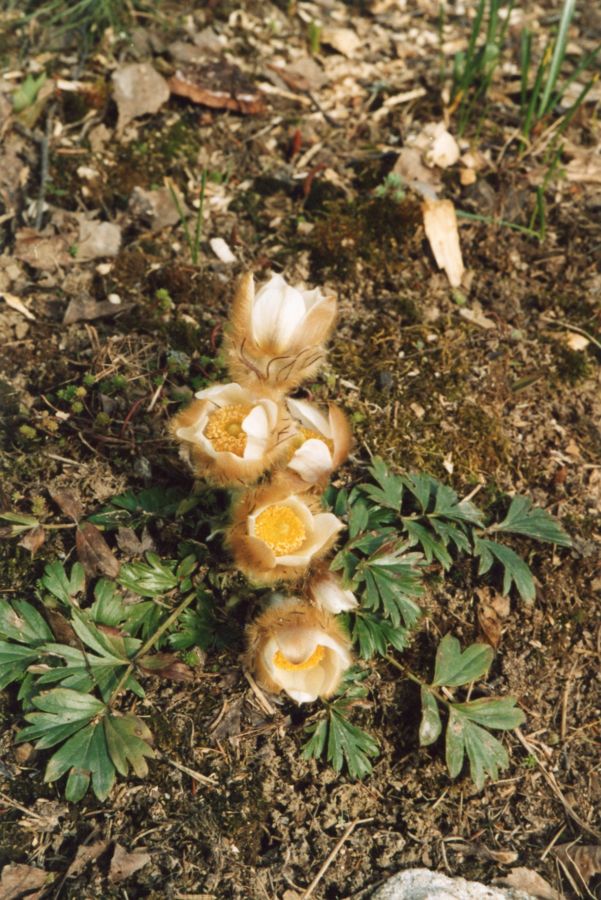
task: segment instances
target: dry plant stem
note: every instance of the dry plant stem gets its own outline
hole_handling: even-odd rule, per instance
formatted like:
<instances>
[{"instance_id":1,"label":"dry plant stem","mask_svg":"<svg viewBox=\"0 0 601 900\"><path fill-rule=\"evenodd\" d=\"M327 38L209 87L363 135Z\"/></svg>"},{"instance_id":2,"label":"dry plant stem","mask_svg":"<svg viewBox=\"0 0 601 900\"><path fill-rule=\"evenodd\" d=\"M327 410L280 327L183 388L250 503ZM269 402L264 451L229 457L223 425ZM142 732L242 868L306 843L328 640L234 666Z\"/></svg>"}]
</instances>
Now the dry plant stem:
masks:
<instances>
[{"instance_id":1,"label":"dry plant stem","mask_svg":"<svg viewBox=\"0 0 601 900\"><path fill-rule=\"evenodd\" d=\"M549 324L559 326L580 334L585 337L599 349L601 350L601 342L591 335L590 333L583 329L566 321L547 317L541 314L540 319Z\"/></svg>"},{"instance_id":2,"label":"dry plant stem","mask_svg":"<svg viewBox=\"0 0 601 900\"><path fill-rule=\"evenodd\" d=\"M362 819L357 819L350 823L343 834L320 868L317 874L311 883L301 896L301 900L308 900L313 894L315 889L347 840L358 825L365 824L373 821L373 817Z\"/></svg>"},{"instance_id":3,"label":"dry plant stem","mask_svg":"<svg viewBox=\"0 0 601 900\"><path fill-rule=\"evenodd\" d=\"M4 803L11 807L19 810L28 816L32 818L44 821L44 817L39 815L32 810L19 803L19 802L14 800L4 793L0 791L0 800Z\"/></svg>"},{"instance_id":4,"label":"dry plant stem","mask_svg":"<svg viewBox=\"0 0 601 900\"><path fill-rule=\"evenodd\" d=\"M112 707L135 668L136 661L147 653L156 643L162 635L177 619L182 612L196 597L196 593L190 593L162 624L140 649L129 664L120 680L111 695L107 704L108 708Z\"/></svg>"},{"instance_id":5,"label":"dry plant stem","mask_svg":"<svg viewBox=\"0 0 601 900\"><path fill-rule=\"evenodd\" d=\"M213 776L209 777L202 774L180 763L165 756L160 756L159 759L165 763L172 766L187 775L194 780L209 787L215 787L217 786Z\"/></svg>"},{"instance_id":6,"label":"dry plant stem","mask_svg":"<svg viewBox=\"0 0 601 900\"><path fill-rule=\"evenodd\" d=\"M553 792L563 805L565 811L574 822L583 830L591 834L599 840L601 840L601 833L584 821L576 812L561 791L553 774L549 772L542 762L532 746L524 736L519 728L515 728L514 732L518 739L529 755L533 757L542 773L544 778Z\"/></svg>"},{"instance_id":7,"label":"dry plant stem","mask_svg":"<svg viewBox=\"0 0 601 900\"><path fill-rule=\"evenodd\" d=\"M46 123L46 131L44 137L40 140L41 153L40 176L40 182L39 193L37 203L35 226L36 231L40 231L42 225L46 187L48 181L49 159L49 144L52 133L52 126L54 113L56 109L56 104L52 104L48 112Z\"/></svg>"}]
</instances>

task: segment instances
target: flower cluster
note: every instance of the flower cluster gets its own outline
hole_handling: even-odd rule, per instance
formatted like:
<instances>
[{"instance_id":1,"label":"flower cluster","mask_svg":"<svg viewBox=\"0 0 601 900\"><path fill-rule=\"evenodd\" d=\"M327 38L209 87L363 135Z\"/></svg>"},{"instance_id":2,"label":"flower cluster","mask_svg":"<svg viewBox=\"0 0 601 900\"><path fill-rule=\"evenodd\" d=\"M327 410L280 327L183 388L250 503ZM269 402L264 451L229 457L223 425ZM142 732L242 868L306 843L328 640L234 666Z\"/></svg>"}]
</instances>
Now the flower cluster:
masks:
<instances>
[{"instance_id":1,"label":"flower cluster","mask_svg":"<svg viewBox=\"0 0 601 900\"><path fill-rule=\"evenodd\" d=\"M356 607L356 599L321 562L335 542L344 524L333 514L322 510L321 494L332 472L347 458L351 443L351 429L345 414L332 404L326 410L311 402L286 395L317 371L325 356L324 346L335 321L336 301L319 290L304 291L289 285L281 275L275 275L256 292L251 273L242 277L236 293L224 343L231 383L213 386L197 393L195 400L172 419L171 432L180 444L180 452L196 476L218 485L243 489L234 506L227 540L236 565L252 583L259 585L284 584L293 592L264 611L249 628L246 664L264 688L274 692L284 691L300 704L333 694L351 661L349 640L334 615Z\"/></svg>"}]
</instances>

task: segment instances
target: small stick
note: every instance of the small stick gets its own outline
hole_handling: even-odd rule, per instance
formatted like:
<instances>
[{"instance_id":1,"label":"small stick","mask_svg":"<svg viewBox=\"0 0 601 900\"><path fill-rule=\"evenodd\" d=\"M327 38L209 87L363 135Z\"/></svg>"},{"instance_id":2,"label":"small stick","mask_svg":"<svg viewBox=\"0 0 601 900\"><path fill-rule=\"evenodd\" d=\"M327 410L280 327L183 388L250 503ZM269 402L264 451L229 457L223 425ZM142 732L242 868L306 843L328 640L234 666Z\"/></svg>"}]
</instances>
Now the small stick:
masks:
<instances>
[{"instance_id":1,"label":"small stick","mask_svg":"<svg viewBox=\"0 0 601 900\"><path fill-rule=\"evenodd\" d=\"M263 711L272 716L276 715L276 710L263 693L252 676L248 671L244 671L244 674Z\"/></svg>"},{"instance_id":2,"label":"small stick","mask_svg":"<svg viewBox=\"0 0 601 900\"><path fill-rule=\"evenodd\" d=\"M301 900L308 900L312 895L325 873L332 863L344 844L349 838L356 826L373 821L373 817L362 819L358 819L351 822L320 868L317 874L309 886L301 896Z\"/></svg>"},{"instance_id":3,"label":"small stick","mask_svg":"<svg viewBox=\"0 0 601 900\"><path fill-rule=\"evenodd\" d=\"M585 337L599 349L601 350L601 342L594 337L587 331L577 326L563 320L547 317L541 314L540 319L545 322L552 325L557 325L565 328L569 330L580 334Z\"/></svg>"},{"instance_id":4,"label":"small stick","mask_svg":"<svg viewBox=\"0 0 601 900\"><path fill-rule=\"evenodd\" d=\"M46 190L46 185L48 180L49 160L49 145L51 136L53 116L56 108L55 102L49 109L46 121L46 133L40 142L41 154L40 177L40 184L36 211L35 230L40 232L42 224L44 208L44 201Z\"/></svg>"},{"instance_id":5,"label":"small stick","mask_svg":"<svg viewBox=\"0 0 601 900\"><path fill-rule=\"evenodd\" d=\"M182 764L163 755L158 757L159 760L172 766L190 777L194 780L209 787L216 787L215 776L208 777Z\"/></svg>"}]
</instances>

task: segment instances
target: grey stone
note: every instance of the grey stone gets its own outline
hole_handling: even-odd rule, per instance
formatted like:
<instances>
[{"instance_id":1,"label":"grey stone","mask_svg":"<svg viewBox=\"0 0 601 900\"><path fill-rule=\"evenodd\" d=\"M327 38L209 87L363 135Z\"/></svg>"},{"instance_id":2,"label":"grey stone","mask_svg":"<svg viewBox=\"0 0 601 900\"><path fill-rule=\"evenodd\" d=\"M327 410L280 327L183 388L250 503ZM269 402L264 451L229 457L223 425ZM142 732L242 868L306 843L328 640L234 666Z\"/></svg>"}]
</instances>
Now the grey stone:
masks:
<instances>
[{"instance_id":1,"label":"grey stone","mask_svg":"<svg viewBox=\"0 0 601 900\"><path fill-rule=\"evenodd\" d=\"M371 900L536 900L531 895L519 890L494 888L478 882L471 882L459 877L452 878L442 873L434 872L424 868L406 870L392 877L371 896Z\"/></svg>"}]
</instances>

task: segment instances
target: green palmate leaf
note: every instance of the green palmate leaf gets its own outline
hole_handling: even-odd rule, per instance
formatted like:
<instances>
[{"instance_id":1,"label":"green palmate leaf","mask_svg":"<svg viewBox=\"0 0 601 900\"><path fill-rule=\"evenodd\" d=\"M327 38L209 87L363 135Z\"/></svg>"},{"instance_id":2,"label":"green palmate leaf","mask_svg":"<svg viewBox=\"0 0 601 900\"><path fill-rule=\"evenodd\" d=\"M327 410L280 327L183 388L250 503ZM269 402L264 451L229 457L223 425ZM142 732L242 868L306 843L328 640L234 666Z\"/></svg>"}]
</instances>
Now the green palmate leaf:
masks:
<instances>
[{"instance_id":1,"label":"green palmate leaf","mask_svg":"<svg viewBox=\"0 0 601 900\"><path fill-rule=\"evenodd\" d=\"M351 506L348 524L349 535L351 539L355 537L362 532L368 527L369 517L369 507L367 503L360 498Z\"/></svg>"},{"instance_id":2,"label":"green palmate leaf","mask_svg":"<svg viewBox=\"0 0 601 900\"><path fill-rule=\"evenodd\" d=\"M423 473L416 473L402 476L402 480L405 486L418 502L422 513L427 513L430 502L430 499L437 482L429 476Z\"/></svg>"},{"instance_id":3,"label":"green palmate leaf","mask_svg":"<svg viewBox=\"0 0 601 900\"><path fill-rule=\"evenodd\" d=\"M513 582L522 598L527 603L532 603L536 595L534 580L531 572L524 560L509 548L497 542L488 540L474 535L474 554L480 557L479 574L484 574L491 569L495 559L502 565L504 570L503 579L503 593L508 595Z\"/></svg>"},{"instance_id":4,"label":"green palmate leaf","mask_svg":"<svg viewBox=\"0 0 601 900\"><path fill-rule=\"evenodd\" d=\"M161 560L156 554L148 552L146 556L147 563L133 562L122 566L117 580L122 585L133 592L145 597L158 597L176 588L179 582L179 578L176 571L177 561L171 560Z\"/></svg>"},{"instance_id":5,"label":"green palmate leaf","mask_svg":"<svg viewBox=\"0 0 601 900\"><path fill-rule=\"evenodd\" d=\"M435 742L441 734L442 726L438 705L436 699L426 685L422 685L420 690L422 706L422 715L419 730L419 740L421 746L427 746Z\"/></svg>"},{"instance_id":6,"label":"green palmate leaf","mask_svg":"<svg viewBox=\"0 0 601 900\"><path fill-rule=\"evenodd\" d=\"M446 548L445 544L440 542L425 526L412 519L403 518L402 523L409 536L412 545L419 543L424 553L427 562L430 563L434 558L447 570L452 566L452 558Z\"/></svg>"},{"instance_id":7,"label":"green palmate leaf","mask_svg":"<svg viewBox=\"0 0 601 900\"><path fill-rule=\"evenodd\" d=\"M352 725L344 715L333 707L330 712L327 748L327 760L338 773L345 763L352 778L360 779L371 773L372 767L369 758L379 755L379 745L372 737L356 726Z\"/></svg>"},{"instance_id":8,"label":"green palmate leaf","mask_svg":"<svg viewBox=\"0 0 601 900\"><path fill-rule=\"evenodd\" d=\"M56 781L69 769L73 770L67 785L68 798L75 802L81 799L88 787L90 776L93 790L99 800L106 799L114 783L115 777L115 766L110 758L102 722L94 722L85 726L67 740L48 762L44 778L48 782Z\"/></svg>"},{"instance_id":9,"label":"green palmate leaf","mask_svg":"<svg viewBox=\"0 0 601 900\"><path fill-rule=\"evenodd\" d=\"M352 631L353 642L357 643L359 648L359 655L364 659L371 659L375 653L385 656L388 651L389 644L399 651L405 650L409 642L409 631L401 626L396 628L388 621L372 614L362 612L355 615L355 619Z\"/></svg>"},{"instance_id":10,"label":"green palmate leaf","mask_svg":"<svg viewBox=\"0 0 601 900\"><path fill-rule=\"evenodd\" d=\"M520 726L525 720L525 716L522 710L516 707L517 698L511 697L501 698L482 698L464 703L453 703L453 708L471 721L486 727L501 730L509 730Z\"/></svg>"},{"instance_id":11,"label":"green palmate leaf","mask_svg":"<svg viewBox=\"0 0 601 900\"><path fill-rule=\"evenodd\" d=\"M0 691L10 684L16 681L21 681L25 678L29 666L39 658L39 649L16 644L10 642L0 641Z\"/></svg>"},{"instance_id":12,"label":"green palmate leaf","mask_svg":"<svg viewBox=\"0 0 601 900\"><path fill-rule=\"evenodd\" d=\"M434 518L429 518L430 525L435 532L442 540L445 547L451 542L455 544L457 550L469 553L471 552L471 547L469 539L464 531L459 527L453 524Z\"/></svg>"},{"instance_id":13,"label":"green palmate leaf","mask_svg":"<svg viewBox=\"0 0 601 900\"><path fill-rule=\"evenodd\" d=\"M487 774L494 780L498 779L499 771L508 765L508 755L502 744L490 733L469 719L453 704L450 709L446 738L446 762L451 777L457 777L463 766L464 756L466 752L470 763L470 773L475 785L478 789L482 788Z\"/></svg>"},{"instance_id":14,"label":"green palmate leaf","mask_svg":"<svg viewBox=\"0 0 601 900\"><path fill-rule=\"evenodd\" d=\"M483 524L483 514L475 505L468 501L459 501L457 494L450 487L439 482L434 482L435 498L435 503L432 515L448 519L459 522L480 526Z\"/></svg>"},{"instance_id":15,"label":"green palmate leaf","mask_svg":"<svg viewBox=\"0 0 601 900\"><path fill-rule=\"evenodd\" d=\"M128 660L118 660L105 656L99 656L62 644L50 643L42 646L37 658L45 661L29 667L29 671L38 675L37 683L41 685L60 682L64 688L69 688L79 692L88 692L96 686L105 700L109 699L121 676ZM135 691L138 696L144 696L144 692L138 683L132 678L128 683L128 688ZM57 666L49 666L47 662L53 662L53 658L60 660L64 664Z\"/></svg>"},{"instance_id":16,"label":"green palmate leaf","mask_svg":"<svg viewBox=\"0 0 601 900\"><path fill-rule=\"evenodd\" d=\"M572 546L572 541L557 522L546 510L534 507L530 499L522 496L515 496L512 500L509 510L504 520L490 529L492 531L498 531L523 535L543 541L551 542L561 546L568 547Z\"/></svg>"},{"instance_id":17,"label":"green palmate leaf","mask_svg":"<svg viewBox=\"0 0 601 900\"><path fill-rule=\"evenodd\" d=\"M115 628L120 626L125 620L127 613L127 609L120 595L116 590L114 582L105 578L101 578L97 583L94 590L94 595L95 599L90 611L90 616L93 622L97 624Z\"/></svg>"},{"instance_id":18,"label":"green palmate leaf","mask_svg":"<svg viewBox=\"0 0 601 900\"><path fill-rule=\"evenodd\" d=\"M311 735L308 741L303 745L301 755L303 759L320 758L323 754L325 749L328 736L328 729L329 725L328 720L324 718L317 722L306 727L305 732Z\"/></svg>"},{"instance_id":19,"label":"green palmate leaf","mask_svg":"<svg viewBox=\"0 0 601 900\"><path fill-rule=\"evenodd\" d=\"M369 472L377 483L377 486L367 484L361 485L361 490L368 495L370 499L381 506L397 511L399 510L403 499L404 486L402 478L390 472L387 466L382 459L376 457L369 468Z\"/></svg>"},{"instance_id":20,"label":"green palmate leaf","mask_svg":"<svg viewBox=\"0 0 601 900\"><path fill-rule=\"evenodd\" d=\"M36 645L54 638L53 634L45 620L35 608L25 600L17 599L10 603L5 600L0 600L0 636L26 644Z\"/></svg>"},{"instance_id":21,"label":"green palmate leaf","mask_svg":"<svg viewBox=\"0 0 601 900\"><path fill-rule=\"evenodd\" d=\"M182 650L197 646L204 650L208 649L217 642L217 622L211 602L212 598L207 594L201 594L195 609L184 609L178 620L178 631L171 633L168 638L169 645L175 649Z\"/></svg>"},{"instance_id":22,"label":"green palmate leaf","mask_svg":"<svg viewBox=\"0 0 601 900\"><path fill-rule=\"evenodd\" d=\"M26 714L25 719L31 723L19 732L17 742L37 741L36 749L46 749L55 745L79 730L85 724L106 710L105 704L89 694L84 694L72 689L56 688L49 691L43 692L33 697L32 701L39 711Z\"/></svg>"},{"instance_id":23,"label":"green palmate leaf","mask_svg":"<svg viewBox=\"0 0 601 900\"><path fill-rule=\"evenodd\" d=\"M484 675L488 670L494 657L494 651L489 645L477 643L471 645L462 653L459 641L454 636L447 634L440 643L436 657L433 686L446 686L450 687L464 685L476 680Z\"/></svg>"},{"instance_id":24,"label":"green palmate leaf","mask_svg":"<svg viewBox=\"0 0 601 900\"><path fill-rule=\"evenodd\" d=\"M139 778L145 777L148 772L147 758L155 758L155 752L149 745L152 735L145 723L138 717L130 713L122 716L112 712L104 718L104 727L106 740L110 757L115 767L120 774L127 775L130 767Z\"/></svg>"},{"instance_id":25,"label":"green palmate leaf","mask_svg":"<svg viewBox=\"0 0 601 900\"><path fill-rule=\"evenodd\" d=\"M83 589L85 585L85 573L83 567L80 563L75 563L72 568L70 577L67 577L65 569L60 561L54 561L45 567L43 576L40 580L40 586L46 589L64 604L68 606L72 606L72 599L78 595Z\"/></svg>"}]
</instances>

